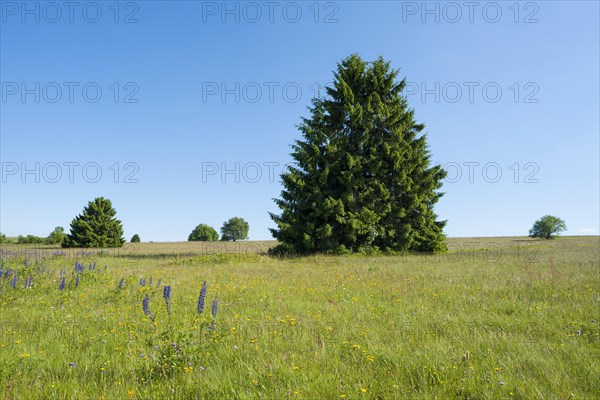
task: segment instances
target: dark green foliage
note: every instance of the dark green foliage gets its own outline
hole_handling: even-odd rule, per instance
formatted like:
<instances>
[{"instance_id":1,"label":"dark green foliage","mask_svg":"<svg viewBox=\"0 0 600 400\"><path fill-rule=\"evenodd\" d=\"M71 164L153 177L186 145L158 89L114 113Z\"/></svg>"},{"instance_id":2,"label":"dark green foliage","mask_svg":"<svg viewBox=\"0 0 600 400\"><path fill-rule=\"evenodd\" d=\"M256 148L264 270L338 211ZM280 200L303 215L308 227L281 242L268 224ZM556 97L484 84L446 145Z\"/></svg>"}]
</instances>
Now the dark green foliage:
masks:
<instances>
[{"instance_id":1,"label":"dark green foliage","mask_svg":"<svg viewBox=\"0 0 600 400\"><path fill-rule=\"evenodd\" d=\"M554 234L558 235L559 234L567 229L566 224L563 220L557 217L549 215L545 215L545 216L537 220L532 227L529 232L529 236L533 238L553 239Z\"/></svg>"},{"instance_id":2,"label":"dark green foliage","mask_svg":"<svg viewBox=\"0 0 600 400\"><path fill-rule=\"evenodd\" d=\"M402 93L406 80L396 82L398 71L390 68L390 64L381 58L371 63L366 63L357 55L352 55L340 63L334 75L333 87L327 87L327 97L313 100L310 118L304 118L299 126L304 139L294 142L292 156L296 163L281 175L284 188L276 204L282 211L280 215L270 214L277 227L270 232L282 243L273 250L272 254L305 254L319 252L343 253L349 252L404 251L437 252L446 250L443 228L446 222L438 220L432 208L443 194L438 192L447 173L439 166L431 166L425 136L420 134L425 126L414 121L414 114Z\"/></svg>"},{"instance_id":3,"label":"dark green foliage","mask_svg":"<svg viewBox=\"0 0 600 400\"><path fill-rule=\"evenodd\" d=\"M223 227L221 229L221 241L230 241L243 240L248 238L249 225L243 218L237 217L233 217L224 223Z\"/></svg>"},{"instance_id":4,"label":"dark green foliage","mask_svg":"<svg viewBox=\"0 0 600 400\"><path fill-rule=\"evenodd\" d=\"M56 227L46 238L33 235L26 235L28 236L19 235L16 239L11 242L21 244L61 244L66 237L67 236L64 232L64 227ZM0 243L9 243L12 241L8 239L4 235L0 234Z\"/></svg>"},{"instance_id":5,"label":"dark green foliage","mask_svg":"<svg viewBox=\"0 0 600 400\"><path fill-rule=\"evenodd\" d=\"M47 239L33 235L27 235L26 237L20 234L17 238L17 243L20 244L45 244L47 243Z\"/></svg>"},{"instance_id":6,"label":"dark green foliage","mask_svg":"<svg viewBox=\"0 0 600 400\"><path fill-rule=\"evenodd\" d=\"M62 244L63 247L85 247L104 248L121 247L125 242L123 235L123 230L121 221L115 218L116 212L113 208L111 201L100 196L87 204L82 214L73 219L70 225L71 229L70 233Z\"/></svg>"},{"instance_id":7,"label":"dark green foliage","mask_svg":"<svg viewBox=\"0 0 600 400\"><path fill-rule=\"evenodd\" d=\"M217 241L219 238L217 231L212 227L208 225L204 224L200 224L194 228L194 229L190 234L187 241Z\"/></svg>"},{"instance_id":8,"label":"dark green foliage","mask_svg":"<svg viewBox=\"0 0 600 400\"><path fill-rule=\"evenodd\" d=\"M61 244L65 240L67 236L64 230L64 228L59 226L54 229L49 235L46 239L47 244Z\"/></svg>"},{"instance_id":9,"label":"dark green foliage","mask_svg":"<svg viewBox=\"0 0 600 400\"><path fill-rule=\"evenodd\" d=\"M141 240L139 235L138 234L134 234L131 239L130 242L133 243L139 243Z\"/></svg>"}]
</instances>

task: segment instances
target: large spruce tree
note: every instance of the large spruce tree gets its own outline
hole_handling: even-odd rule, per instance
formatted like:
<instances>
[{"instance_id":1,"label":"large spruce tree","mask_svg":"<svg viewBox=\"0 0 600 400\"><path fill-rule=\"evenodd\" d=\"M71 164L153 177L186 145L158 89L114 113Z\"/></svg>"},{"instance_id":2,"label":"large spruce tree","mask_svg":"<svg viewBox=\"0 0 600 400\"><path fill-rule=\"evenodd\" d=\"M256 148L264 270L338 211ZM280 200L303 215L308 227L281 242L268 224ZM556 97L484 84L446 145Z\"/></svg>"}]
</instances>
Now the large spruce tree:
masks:
<instances>
[{"instance_id":1,"label":"large spruce tree","mask_svg":"<svg viewBox=\"0 0 600 400\"><path fill-rule=\"evenodd\" d=\"M62 243L62 247L83 247L106 248L121 247L125 242L123 235L123 230L121 221L115 218L116 212L113 208L111 201L102 197L99 197L90 202L84 209L82 214L73 219L70 225L71 229L67 237Z\"/></svg>"},{"instance_id":2,"label":"large spruce tree","mask_svg":"<svg viewBox=\"0 0 600 400\"><path fill-rule=\"evenodd\" d=\"M434 205L442 195L438 190L446 173L440 166L431 166L423 125L415 122L414 113L402 93L406 80L397 81L398 71L391 68L390 63L381 58L371 63L364 62L358 55L353 55L340 62L334 75L333 87L326 87L327 96L313 100L310 119L304 117L299 127L304 139L294 142L292 156L296 163L281 175L284 188L279 199L274 200L282 212L278 215L269 213L278 227L270 231L280 243L272 252L276 254L305 254L319 252L403 251L438 252L446 249L443 229L446 221L438 221L433 209Z\"/></svg>"}]
</instances>

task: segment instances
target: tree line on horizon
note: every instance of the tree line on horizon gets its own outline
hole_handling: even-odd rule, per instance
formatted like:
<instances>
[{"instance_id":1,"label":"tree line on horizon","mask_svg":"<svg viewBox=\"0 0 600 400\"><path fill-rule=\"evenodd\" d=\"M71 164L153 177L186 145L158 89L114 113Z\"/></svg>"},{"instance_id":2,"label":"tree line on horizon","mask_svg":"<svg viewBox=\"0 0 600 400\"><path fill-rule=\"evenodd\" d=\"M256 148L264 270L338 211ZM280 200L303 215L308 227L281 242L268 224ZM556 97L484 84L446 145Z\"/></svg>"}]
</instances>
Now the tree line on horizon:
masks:
<instances>
[{"instance_id":1,"label":"tree line on horizon","mask_svg":"<svg viewBox=\"0 0 600 400\"><path fill-rule=\"evenodd\" d=\"M64 232L64 228L59 226L54 229L46 238L33 235L19 235L15 241L10 241L4 234L0 233L0 244L5 243L28 244L46 244L48 245L59 244L65 247L103 247L101 246L70 246L71 242L67 242L68 235ZM529 232L529 237L533 238L548 239L553 239L559 234L567 229L565 222L556 216L546 215L535 221L533 226ZM221 241L232 241L243 240L248 238L247 234L249 229L248 223L240 217L234 217L225 222L221 230L222 234ZM215 229L205 224L198 224L188 237L188 241L215 241L219 240L219 235ZM134 234L130 240L131 243L137 243L141 242L139 234ZM125 243L125 239L122 236L122 226L116 230L120 229L121 241L121 245ZM111 224L114 229L117 225ZM96 199L91 204L100 199Z\"/></svg>"},{"instance_id":2,"label":"tree line on horizon","mask_svg":"<svg viewBox=\"0 0 600 400\"><path fill-rule=\"evenodd\" d=\"M432 165L423 124L416 121L415 114L403 93L407 79L398 80L399 71L381 57L372 62L367 62L355 53L337 64L332 85L326 88L326 95L312 100L309 117L302 118L299 128L302 136L292 146L292 158L296 162L281 174L283 188L280 198L274 200L281 213L268 213L277 227L269 229L279 245L269 250L272 255L302 255L316 253L334 253L422 252L433 253L446 251L445 221L439 220L433 208L444 193L440 192L446 172L440 165ZM119 247L124 244L123 229L110 200L100 197L90 202L71 223L69 235L57 227L46 240L57 240L64 247ZM529 233L530 237L548 239L567 229L563 220L547 215L536 221ZM223 223L220 240L233 241L248 239L249 224L241 218L234 217ZM215 229L205 224L198 224L188 236L188 241L217 241L220 237ZM139 243L140 237L136 233L130 241ZM24 241L37 239L30 234Z\"/></svg>"},{"instance_id":3,"label":"tree line on horizon","mask_svg":"<svg viewBox=\"0 0 600 400\"><path fill-rule=\"evenodd\" d=\"M126 241L123 236L123 229L122 222L116 218L116 211L113 207L111 201L102 197L98 197L88 203L81 214L74 218L70 226L70 234L65 233L64 227L57 227L45 238L32 235L23 236L19 235L13 243L20 244L42 244L49 245L58 244L65 248L77 247L90 248L110 248L121 247ZM235 241L248 239L249 225L242 217L232 217L221 226L221 241ZM219 235L215 229L205 224L199 224L188 237L188 241L214 241L219 240ZM130 240L131 243L138 243L142 240L138 234L134 234ZM5 235L0 233L0 243L12 242Z\"/></svg>"}]
</instances>

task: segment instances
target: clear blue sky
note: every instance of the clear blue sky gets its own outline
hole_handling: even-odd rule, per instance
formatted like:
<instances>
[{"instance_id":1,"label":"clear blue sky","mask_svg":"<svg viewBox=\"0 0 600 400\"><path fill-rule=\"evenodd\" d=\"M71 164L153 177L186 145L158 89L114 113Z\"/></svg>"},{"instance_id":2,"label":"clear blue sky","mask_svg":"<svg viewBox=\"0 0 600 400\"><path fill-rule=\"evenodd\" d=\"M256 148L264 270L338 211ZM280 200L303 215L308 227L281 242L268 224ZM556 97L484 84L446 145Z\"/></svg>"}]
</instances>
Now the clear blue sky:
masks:
<instances>
[{"instance_id":1,"label":"clear blue sky","mask_svg":"<svg viewBox=\"0 0 600 400\"><path fill-rule=\"evenodd\" d=\"M183 241L198 222L219 228L228 217L241 216L250 223L250 239L270 239L268 212L278 211L271 199L282 191L277 175L289 159L290 144L301 136L295 128L318 88L330 81L337 62L354 52L371 61L380 55L392 62L409 83L407 95L419 121L425 123L433 162L448 165L449 175L443 189L446 194L435 208L441 219L448 219L448 236L487 236L526 235L534 220L548 213L565 219L569 235L599 234L599 91L599 2L587 1L496 2L475 2L471 9L462 2L384 2L360 1L316 2L226 2L174 1L103 2L80 2L75 7L57 3L1 1L0 6L1 155L0 231L10 236L25 234L47 235L55 226L67 226L94 196L110 197L124 225L127 240L136 232L146 241Z\"/></svg>"}]
</instances>

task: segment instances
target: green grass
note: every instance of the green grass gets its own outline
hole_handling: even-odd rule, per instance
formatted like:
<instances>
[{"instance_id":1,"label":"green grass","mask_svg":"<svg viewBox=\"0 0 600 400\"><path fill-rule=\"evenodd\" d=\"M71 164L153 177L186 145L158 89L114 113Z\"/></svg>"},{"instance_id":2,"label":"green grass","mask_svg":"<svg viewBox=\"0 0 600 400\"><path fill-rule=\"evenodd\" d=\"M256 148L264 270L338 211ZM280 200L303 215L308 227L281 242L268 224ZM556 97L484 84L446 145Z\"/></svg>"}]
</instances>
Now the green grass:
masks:
<instances>
[{"instance_id":1,"label":"green grass","mask_svg":"<svg viewBox=\"0 0 600 400\"><path fill-rule=\"evenodd\" d=\"M11 278L0 280L0 398L7 399L112 399L277 398L331 399L394 398L485 399L600 398L600 287L599 283L600 241L598 237L566 237L551 241L535 241L524 238L450 239L450 253L440 256L320 256L277 261L261 254L272 242L227 244L215 249L199 243L142 243L137 248L101 256L93 255L79 261L97 262L99 271L85 271L76 289L72 275L75 254L50 257L47 247L40 252L47 257L25 269L20 247L3 246L14 256L5 260L5 266L19 271L18 289L10 288ZM161 288L155 287L158 279L172 288L172 317L167 316ZM199 316L196 310L197 295L204 280L209 284L205 311ZM220 301L214 331L209 330L211 302L216 295ZM157 315L153 325L140 306L146 293L150 298L150 310ZM67 271L67 288L58 290L60 269ZM139 287L139 276L153 277L153 287ZM35 280L32 288L25 290L22 284L31 271ZM125 277L125 288L118 289L120 277ZM41 273L41 263L51 271Z\"/></svg>"}]
</instances>

